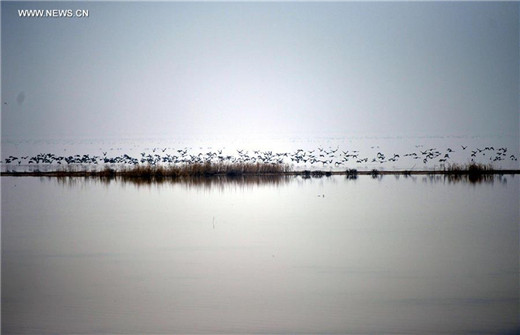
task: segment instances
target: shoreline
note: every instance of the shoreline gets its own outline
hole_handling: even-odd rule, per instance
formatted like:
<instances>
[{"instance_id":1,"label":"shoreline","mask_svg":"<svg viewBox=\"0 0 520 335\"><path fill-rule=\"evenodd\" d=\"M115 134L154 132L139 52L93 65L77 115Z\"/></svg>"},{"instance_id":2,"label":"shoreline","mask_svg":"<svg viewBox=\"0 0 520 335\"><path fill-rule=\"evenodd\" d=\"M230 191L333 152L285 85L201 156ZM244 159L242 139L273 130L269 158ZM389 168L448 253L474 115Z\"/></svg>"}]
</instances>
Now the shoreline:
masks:
<instances>
[{"instance_id":1,"label":"shoreline","mask_svg":"<svg viewBox=\"0 0 520 335\"><path fill-rule=\"evenodd\" d=\"M420 175L435 175L458 176L468 175L471 176L494 175L513 175L520 174L520 169L487 170L483 171L459 170L455 171L445 170L357 170L336 171L316 170L289 171L269 172L247 172L235 171L204 173L205 172L189 173L185 173L172 175L160 173L156 173L153 171L141 174L133 174L132 171L121 171L109 169L110 170L92 171L83 170L79 171L64 171L60 170L48 171L12 171L0 172L0 177L54 177L58 178L63 177L83 177L112 178L121 177L127 179L174 179L184 177L204 177L208 178L217 177L253 177L264 176L268 177L277 176L298 176L307 177L340 176L355 177L359 175L377 176L380 175L401 175L405 176Z\"/></svg>"}]
</instances>

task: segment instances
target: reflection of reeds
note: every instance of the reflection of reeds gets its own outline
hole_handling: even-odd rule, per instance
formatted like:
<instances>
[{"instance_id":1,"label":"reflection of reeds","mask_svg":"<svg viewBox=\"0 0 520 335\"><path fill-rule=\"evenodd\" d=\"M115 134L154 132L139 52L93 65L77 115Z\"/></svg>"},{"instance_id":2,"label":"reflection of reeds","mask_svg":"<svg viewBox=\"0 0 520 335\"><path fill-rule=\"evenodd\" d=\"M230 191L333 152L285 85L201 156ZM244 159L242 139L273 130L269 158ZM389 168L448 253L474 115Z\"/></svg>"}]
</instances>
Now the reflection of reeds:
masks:
<instances>
[{"instance_id":1,"label":"reflection of reeds","mask_svg":"<svg viewBox=\"0 0 520 335\"><path fill-rule=\"evenodd\" d=\"M466 179L472 183L485 181L488 180L492 180L493 174L496 172L491 164L485 165L486 164L476 163L472 162L472 163L466 165L450 164L446 169L446 175L450 181L459 181L462 179Z\"/></svg>"},{"instance_id":2,"label":"reflection of reeds","mask_svg":"<svg viewBox=\"0 0 520 335\"><path fill-rule=\"evenodd\" d=\"M483 183L481 182L489 183L493 183L497 176L493 174L485 174L479 173L481 174L448 174L443 177L449 182L452 183L465 182L469 182L473 184L476 183ZM503 180L501 175L498 175L498 180L502 182Z\"/></svg>"},{"instance_id":3,"label":"reflection of reeds","mask_svg":"<svg viewBox=\"0 0 520 335\"><path fill-rule=\"evenodd\" d=\"M267 185L280 186L292 180L294 176L283 174L273 175L248 175L236 176L216 175L211 177L197 176L182 176L175 178L169 178L165 177L159 178L155 177L151 178L135 177L131 178L119 176L106 176L97 178L89 176L85 177L71 176L60 176L55 179L60 184L73 187L83 182L96 183L101 183L107 185L114 183L130 184L139 187L148 187L152 185L171 184L178 184L189 188L193 187L213 188L223 188L231 186L236 186L240 187L247 186L256 186ZM42 177L49 181L52 177Z\"/></svg>"},{"instance_id":4,"label":"reflection of reeds","mask_svg":"<svg viewBox=\"0 0 520 335\"><path fill-rule=\"evenodd\" d=\"M273 175L248 175L234 177L223 175L218 175L211 177L195 177L161 178L152 178L150 179L142 178L100 177L85 176L87 177L61 175L56 178L48 176L40 177L46 180L54 179L60 184L72 187L80 185L86 182L91 183L101 183L107 185L114 183L130 184L139 187L151 187L152 185L171 184L177 184L187 188L224 189L228 187L244 187L268 185L275 186L283 186L296 178L296 175L283 174ZM474 177L467 174L424 174L422 178L423 182L438 183L469 183L473 184L498 182L503 184L507 184L507 177L501 174L483 174L477 177ZM347 180L354 180L358 177L350 177L346 175ZM409 177L415 180L413 174ZM381 178L381 174L374 178ZM301 175L304 179L312 177L305 177ZM321 178L317 176L313 178Z\"/></svg>"}]
</instances>

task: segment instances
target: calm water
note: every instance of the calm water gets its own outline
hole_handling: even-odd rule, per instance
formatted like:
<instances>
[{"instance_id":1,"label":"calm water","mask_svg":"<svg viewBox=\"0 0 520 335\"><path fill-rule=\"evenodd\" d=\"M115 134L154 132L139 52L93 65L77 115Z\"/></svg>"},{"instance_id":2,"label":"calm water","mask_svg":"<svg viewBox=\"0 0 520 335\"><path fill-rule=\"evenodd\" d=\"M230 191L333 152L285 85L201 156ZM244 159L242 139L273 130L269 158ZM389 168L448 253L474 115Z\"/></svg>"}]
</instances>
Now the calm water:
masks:
<instances>
[{"instance_id":1,"label":"calm water","mask_svg":"<svg viewBox=\"0 0 520 335\"><path fill-rule=\"evenodd\" d=\"M362 175L356 181L338 177L305 180L300 178L152 184L2 177L2 330L3 334L110 333L383 333L514 333L519 331L519 177L504 177L481 183L449 182L442 178L385 176L381 180Z\"/></svg>"}]
</instances>

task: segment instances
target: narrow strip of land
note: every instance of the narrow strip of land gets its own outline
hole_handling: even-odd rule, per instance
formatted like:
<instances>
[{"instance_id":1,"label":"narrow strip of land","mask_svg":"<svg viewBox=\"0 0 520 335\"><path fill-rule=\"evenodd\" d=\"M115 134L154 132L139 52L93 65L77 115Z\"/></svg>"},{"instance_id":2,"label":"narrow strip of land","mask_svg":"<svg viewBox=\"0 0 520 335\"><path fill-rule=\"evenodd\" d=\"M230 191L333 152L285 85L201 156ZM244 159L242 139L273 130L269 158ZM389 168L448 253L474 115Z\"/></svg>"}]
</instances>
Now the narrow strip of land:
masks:
<instances>
[{"instance_id":1,"label":"narrow strip of land","mask_svg":"<svg viewBox=\"0 0 520 335\"><path fill-rule=\"evenodd\" d=\"M363 170L349 169L341 171L323 170L293 170L286 165L276 164L211 164L189 164L181 166L155 166L151 165L128 167L124 167L117 169L109 167L100 170L76 169L48 170L16 171L5 171L0 173L1 176L30 177L91 177L110 178L115 177L124 178L159 179L168 178L173 179L182 177L245 176L292 176L315 177L337 175L344 175L348 177L354 177L360 175L369 175L373 176L384 175L465 175L473 176L488 175L509 175L520 174L520 169L495 169L490 165L474 164L463 166L454 165L442 170Z\"/></svg>"}]
</instances>

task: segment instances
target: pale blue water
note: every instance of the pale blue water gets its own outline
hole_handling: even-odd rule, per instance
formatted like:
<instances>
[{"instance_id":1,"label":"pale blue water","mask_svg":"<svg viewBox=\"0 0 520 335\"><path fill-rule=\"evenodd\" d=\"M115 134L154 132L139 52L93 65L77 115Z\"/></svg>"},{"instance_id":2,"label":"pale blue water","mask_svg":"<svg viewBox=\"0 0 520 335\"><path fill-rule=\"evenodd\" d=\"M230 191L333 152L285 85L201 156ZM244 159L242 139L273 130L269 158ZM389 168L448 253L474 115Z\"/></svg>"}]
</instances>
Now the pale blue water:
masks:
<instances>
[{"instance_id":1,"label":"pale blue water","mask_svg":"<svg viewBox=\"0 0 520 335\"><path fill-rule=\"evenodd\" d=\"M454 182L439 176L396 177L387 175L379 179L361 175L356 181L337 176L317 179L296 177L262 180L212 180L155 184L140 184L77 179L52 179L29 177L2 177L2 334L108 334L262 333L267 334L321 333L498 334L519 333L519 176L501 176L480 183Z\"/></svg>"}]
</instances>

